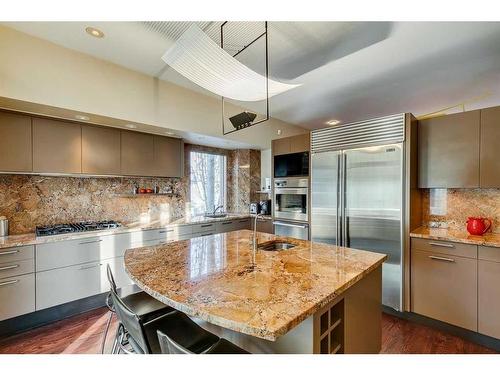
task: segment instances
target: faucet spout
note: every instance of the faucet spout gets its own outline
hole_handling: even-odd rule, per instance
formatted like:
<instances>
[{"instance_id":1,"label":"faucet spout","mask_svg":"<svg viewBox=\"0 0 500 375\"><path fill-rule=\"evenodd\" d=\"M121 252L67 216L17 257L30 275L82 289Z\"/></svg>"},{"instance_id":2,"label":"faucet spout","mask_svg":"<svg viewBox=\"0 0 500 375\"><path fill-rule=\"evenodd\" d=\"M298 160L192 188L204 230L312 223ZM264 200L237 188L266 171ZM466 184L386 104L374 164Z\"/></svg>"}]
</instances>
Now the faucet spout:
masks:
<instances>
[{"instance_id":1,"label":"faucet spout","mask_svg":"<svg viewBox=\"0 0 500 375\"><path fill-rule=\"evenodd\" d=\"M263 215L259 213L256 213L254 219L253 236L253 251L255 252L257 249L258 243L256 234L257 232L257 219Z\"/></svg>"}]
</instances>

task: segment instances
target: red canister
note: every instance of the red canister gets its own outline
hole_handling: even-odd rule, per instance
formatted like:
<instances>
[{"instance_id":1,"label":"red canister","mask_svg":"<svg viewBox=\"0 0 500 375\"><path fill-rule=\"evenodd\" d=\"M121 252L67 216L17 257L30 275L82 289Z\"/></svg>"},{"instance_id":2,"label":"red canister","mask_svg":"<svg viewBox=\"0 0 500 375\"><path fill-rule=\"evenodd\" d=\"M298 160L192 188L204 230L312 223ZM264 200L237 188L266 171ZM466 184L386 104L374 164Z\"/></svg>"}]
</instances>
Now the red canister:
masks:
<instances>
[{"instance_id":1,"label":"red canister","mask_svg":"<svg viewBox=\"0 0 500 375\"><path fill-rule=\"evenodd\" d=\"M482 235L487 232L490 228L492 223L490 219L478 217L469 217L467 221L467 231L472 235Z\"/></svg>"}]
</instances>

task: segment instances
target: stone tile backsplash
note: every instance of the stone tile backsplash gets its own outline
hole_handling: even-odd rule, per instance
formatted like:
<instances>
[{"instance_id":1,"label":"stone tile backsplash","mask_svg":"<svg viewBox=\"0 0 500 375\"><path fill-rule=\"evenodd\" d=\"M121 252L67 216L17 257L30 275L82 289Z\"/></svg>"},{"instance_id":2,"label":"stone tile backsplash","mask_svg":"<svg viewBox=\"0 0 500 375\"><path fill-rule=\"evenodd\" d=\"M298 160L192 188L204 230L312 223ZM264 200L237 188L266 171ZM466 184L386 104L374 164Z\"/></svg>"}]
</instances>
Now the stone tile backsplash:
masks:
<instances>
[{"instance_id":1,"label":"stone tile backsplash","mask_svg":"<svg viewBox=\"0 0 500 375\"><path fill-rule=\"evenodd\" d=\"M116 220L127 224L141 221L145 222L158 220L170 221L187 215L189 204L189 151L195 150L219 153L227 155L227 208L228 212L247 213L252 193L255 189L253 181L260 181L260 150L228 150L185 144L185 176L181 178L160 178L98 177L63 177L32 175L0 175L0 215L8 217L10 234L32 233L37 225L49 225L59 223L90 220ZM146 187L159 186L161 192L174 191L173 196L156 196L126 197L136 185Z\"/></svg>"},{"instance_id":2,"label":"stone tile backsplash","mask_svg":"<svg viewBox=\"0 0 500 375\"><path fill-rule=\"evenodd\" d=\"M441 227L456 230L466 230L466 222L468 218L472 216L485 217L492 220L492 232L496 233L500 233L500 189L424 189L422 197L423 217L423 222L424 226Z\"/></svg>"}]
</instances>

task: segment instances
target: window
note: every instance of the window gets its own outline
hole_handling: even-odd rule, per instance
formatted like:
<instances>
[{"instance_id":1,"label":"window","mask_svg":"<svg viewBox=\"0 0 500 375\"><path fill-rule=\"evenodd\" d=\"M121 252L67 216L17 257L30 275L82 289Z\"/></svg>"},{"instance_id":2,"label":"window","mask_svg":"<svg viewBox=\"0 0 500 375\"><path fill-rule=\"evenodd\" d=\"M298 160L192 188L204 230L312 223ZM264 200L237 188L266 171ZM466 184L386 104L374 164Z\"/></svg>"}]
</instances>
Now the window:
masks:
<instances>
[{"instance_id":1,"label":"window","mask_svg":"<svg viewBox=\"0 0 500 375\"><path fill-rule=\"evenodd\" d=\"M225 210L226 204L226 156L223 155L191 151L190 156L190 190L191 216L201 215L207 212L212 212L217 207L222 206L221 210Z\"/></svg>"}]
</instances>

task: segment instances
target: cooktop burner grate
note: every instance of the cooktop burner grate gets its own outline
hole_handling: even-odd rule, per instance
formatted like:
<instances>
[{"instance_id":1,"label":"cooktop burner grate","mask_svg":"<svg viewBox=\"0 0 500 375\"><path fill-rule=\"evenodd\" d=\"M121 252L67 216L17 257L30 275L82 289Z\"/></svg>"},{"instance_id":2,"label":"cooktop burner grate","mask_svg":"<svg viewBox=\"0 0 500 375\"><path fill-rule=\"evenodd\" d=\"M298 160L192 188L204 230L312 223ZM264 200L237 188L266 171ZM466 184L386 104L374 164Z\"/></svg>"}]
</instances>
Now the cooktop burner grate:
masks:
<instances>
[{"instance_id":1,"label":"cooktop burner grate","mask_svg":"<svg viewBox=\"0 0 500 375\"><path fill-rule=\"evenodd\" d=\"M56 235L60 234L93 231L112 229L120 227L122 225L118 222L109 220L107 221L102 221L92 222L94 221L72 223L64 224L59 224L48 226L36 226L36 236L43 236Z\"/></svg>"}]
</instances>

